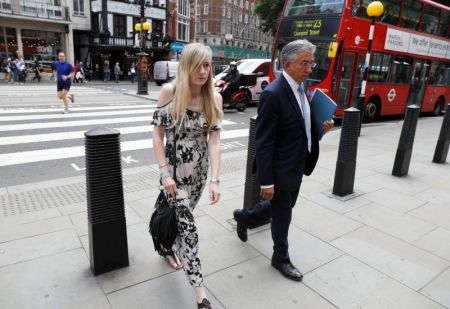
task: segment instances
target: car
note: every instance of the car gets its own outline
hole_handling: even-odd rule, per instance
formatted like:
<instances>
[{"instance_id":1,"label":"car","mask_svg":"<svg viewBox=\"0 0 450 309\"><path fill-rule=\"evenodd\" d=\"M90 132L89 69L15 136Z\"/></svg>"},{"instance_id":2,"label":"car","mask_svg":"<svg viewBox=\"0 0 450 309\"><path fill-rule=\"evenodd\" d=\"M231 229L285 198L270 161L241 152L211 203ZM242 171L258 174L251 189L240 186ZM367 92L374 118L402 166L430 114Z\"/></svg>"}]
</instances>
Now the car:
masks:
<instances>
[{"instance_id":1,"label":"car","mask_svg":"<svg viewBox=\"0 0 450 309\"><path fill-rule=\"evenodd\" d=\"M172 80L176 77L178 69L178 66L179 62L173 61L158 61L154 63L153 78L155 82L158 86L160 86L164 83L170 82Z\"/></svg>"},{"instance_id":2,"label":"car","mask_svg":"<svg viewBox=\"0 0 450 309\"><path fill-rule=\"evenodd\" d=\"M253 103L257 103L259 101L259 97L264 88L269 84L269 71L271 63L271 59L243 59L236 62L239 73L246 75L254 74L258 75L257 82L255 86L249 89L251 100ZM214 80L216 82L223 78L228 72L229 68L224 71L216 75Z\"/></svg>"}]
</instances>

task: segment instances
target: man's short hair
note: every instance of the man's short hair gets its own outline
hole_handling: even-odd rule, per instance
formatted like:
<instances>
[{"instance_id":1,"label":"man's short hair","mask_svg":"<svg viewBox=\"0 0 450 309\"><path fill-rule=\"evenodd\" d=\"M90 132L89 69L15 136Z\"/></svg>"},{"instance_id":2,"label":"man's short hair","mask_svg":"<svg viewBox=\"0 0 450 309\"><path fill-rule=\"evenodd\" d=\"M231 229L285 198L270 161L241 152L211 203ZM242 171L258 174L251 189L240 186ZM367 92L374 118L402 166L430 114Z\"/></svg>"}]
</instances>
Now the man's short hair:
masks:
<instances>
[{"instance_id":1,"label":"man's short hair","mask_svg":"<svg viewBox=\"0 0 450 309\"><path fill-rule=\"evenodd\" d=\"M307 40L305 39L299 39L301 40L296 40L291 42L284 46L281 52L281 63L283 68L285 67L286 61L294 61L294 60L296 56L299 52L309 52L314 54L316 50L316 46Z\"/></svg>"}]
</instances>

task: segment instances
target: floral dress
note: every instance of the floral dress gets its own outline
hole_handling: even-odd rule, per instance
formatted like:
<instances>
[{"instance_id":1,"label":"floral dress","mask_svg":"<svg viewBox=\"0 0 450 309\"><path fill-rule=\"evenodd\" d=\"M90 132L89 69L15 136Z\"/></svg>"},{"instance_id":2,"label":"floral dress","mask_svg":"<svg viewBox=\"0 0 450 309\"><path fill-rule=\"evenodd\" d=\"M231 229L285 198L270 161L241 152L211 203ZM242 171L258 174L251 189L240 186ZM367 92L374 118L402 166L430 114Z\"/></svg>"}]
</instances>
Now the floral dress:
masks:
<instances>
[{"instance_id":1,"label":"floral dress","mask_svg":"<svg viewBox=\"0 0 450 309\"><path fill-rule=\"evenodd\" d=\"M206 183L209 163L208 156L208 128L206 119L203 112L197 112L187 109L185 118L180 126L176 126L176 181L178 192L176 203L176 211L178 226L178 235L175 241L173 249L183 265L184 270L189 279L191 285L195 287L202 286L203 282L201 271L201 265L198 256L198 234L194 219L193 212L200 198ZM165 131L166 139L165 154L170 170L173 171L173 155L174 137L173 118L171 114L170 109L173 103L170 103L159 108L154 112L152 124L156 126L161 126L166 127ZM216 131L221 130L221 123L219 122L211 127L210 131ZM173 200L171 196L167 195L169 202Z\"/></svg>"}]
</instances>

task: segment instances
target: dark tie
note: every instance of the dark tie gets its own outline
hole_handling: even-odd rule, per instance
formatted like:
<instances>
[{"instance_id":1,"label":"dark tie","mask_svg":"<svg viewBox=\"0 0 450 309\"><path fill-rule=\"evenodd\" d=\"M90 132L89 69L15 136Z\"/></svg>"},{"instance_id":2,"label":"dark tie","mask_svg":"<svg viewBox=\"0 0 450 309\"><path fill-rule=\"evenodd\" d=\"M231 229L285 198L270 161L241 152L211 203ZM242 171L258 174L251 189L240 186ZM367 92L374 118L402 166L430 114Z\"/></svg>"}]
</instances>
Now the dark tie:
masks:
<instances>
[{"instance_id":1,"label":"dark tie","mask_svg":"<svg viewBox=\"0 0 450 309\"><path fill-rule=\"evenodd\" d=\"M305 123L306 134L308 139L308 151L311 152L311 124L310 107L308 103L307 102L303 84L304 83L300 84L298 88L300 100L301 105L303 113L303 116Z\"/></svg>"}]
</instances>

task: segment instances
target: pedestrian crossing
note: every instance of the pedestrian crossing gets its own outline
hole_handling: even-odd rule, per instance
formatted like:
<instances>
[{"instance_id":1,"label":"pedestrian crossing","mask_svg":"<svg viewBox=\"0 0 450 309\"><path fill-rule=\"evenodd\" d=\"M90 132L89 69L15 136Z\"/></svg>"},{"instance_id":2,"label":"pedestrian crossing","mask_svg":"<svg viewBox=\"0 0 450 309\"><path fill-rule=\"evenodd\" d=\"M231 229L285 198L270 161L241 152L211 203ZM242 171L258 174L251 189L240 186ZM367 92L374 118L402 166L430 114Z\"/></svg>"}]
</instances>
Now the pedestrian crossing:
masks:
<instances>
[{"instance_id":1,"label":"pedestrian crossing","mask_svg":"<svg viewBox=\"0 0 450 309\"><path fill-rule=\"evenodd\" d=\"M0 97L13 97L20 96L31 97L35 96L56 95L56 84L48 83L50 84L40 84L8 85L2 85L0 93ZM72 85L70 92L75 93L76 95L80 95L107 94L111 94L115 92L107 90L86 86L80 86Z\"/></svg>"},{"instance_id":2,"label":"pedestrian crossing","mask_svg":"<svg viewBox=\"0 0 450 309\"><path fill-rule=\"evenodd\" d=\"M61 114L61 109L49 108L39 108L26 110L10 108L0 113L0 168L12 167L24 164L48 164L55 160L78 158L83 158L85 153L84 144L84 133L95 127L104 126L118 130L121 134L121 149L122 153L130 151L143 150L150 150L152 146L151 135L153 128L150 124L156 107L156 103L144 103L146 104L132 105L87 106L73 107L68 115ZM221 134L221 139L225 141L248 136L248 128L242 128L242 124L229 119L224 119L222 123L224 129Z\"/></svg>"}]
</instances>

